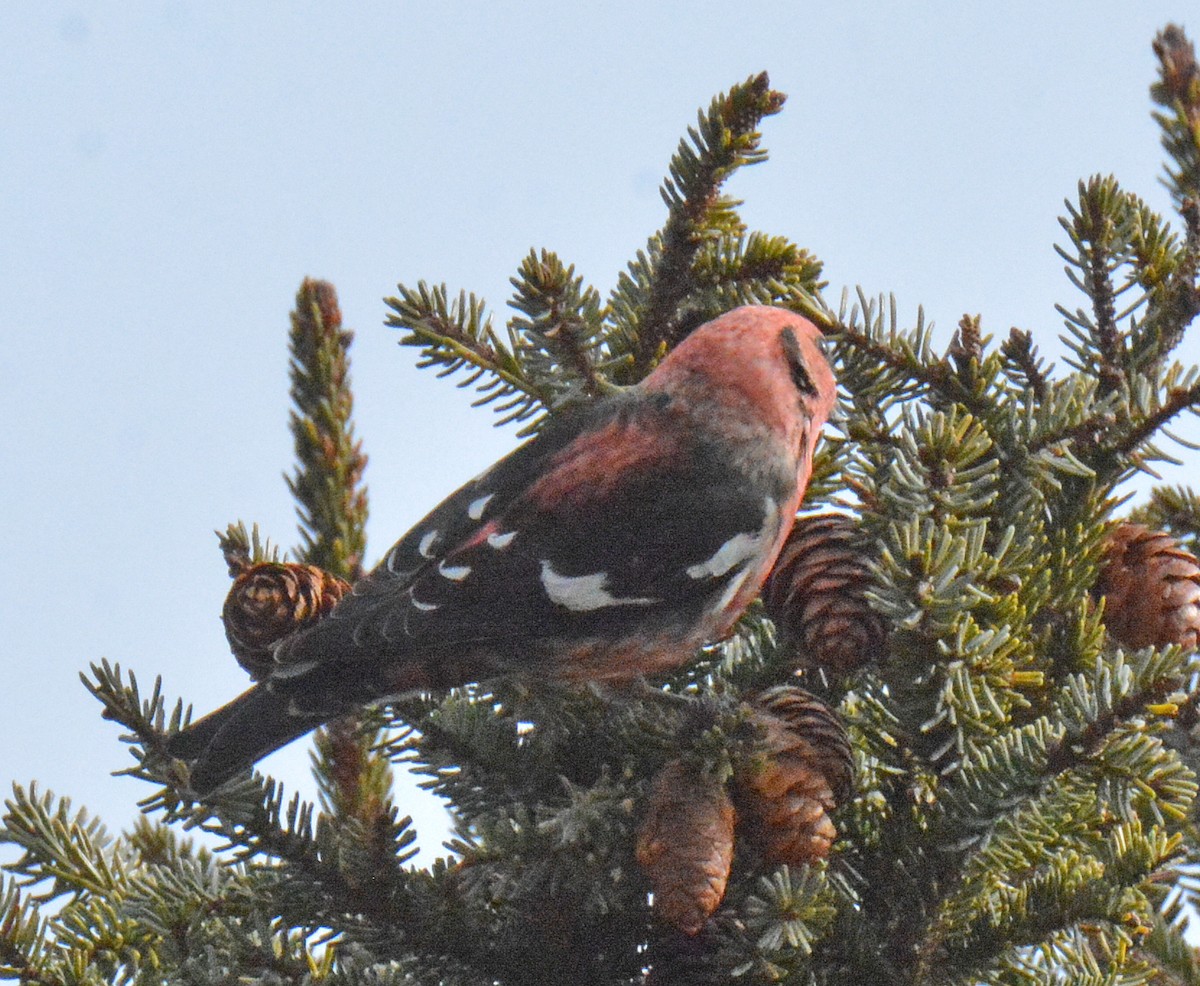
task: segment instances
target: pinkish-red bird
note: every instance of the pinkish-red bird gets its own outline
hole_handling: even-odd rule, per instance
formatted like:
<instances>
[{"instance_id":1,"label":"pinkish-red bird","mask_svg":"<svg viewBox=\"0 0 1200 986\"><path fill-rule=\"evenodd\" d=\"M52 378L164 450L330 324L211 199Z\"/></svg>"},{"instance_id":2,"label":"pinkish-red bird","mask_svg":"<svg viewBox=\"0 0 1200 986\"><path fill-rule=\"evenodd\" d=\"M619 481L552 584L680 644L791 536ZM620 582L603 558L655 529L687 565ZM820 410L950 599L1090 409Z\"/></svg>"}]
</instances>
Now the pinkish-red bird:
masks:
<instances>
[{"instance_id":1,"label":"pinkish-red bird","mask_svg":"<svg viewBox=\"0 0 1200 986\"><path fill-rule=\"evenodd\" d=\"M272 673L245 694L179 732L169 743L171 754L192 762L189 786L202 795L310 729L359 707L420 689L452 686L511 672L570 681L621 681L668 670L687 662L701 646L726 634L758 592L789 532L809 478L814 447L835 400L835 383L814 324L788 310L747 305L694 329L639 385L548 423L542 432L446 499L396 544L323 621L280 641Z\"/></svg>"}]
</instances>

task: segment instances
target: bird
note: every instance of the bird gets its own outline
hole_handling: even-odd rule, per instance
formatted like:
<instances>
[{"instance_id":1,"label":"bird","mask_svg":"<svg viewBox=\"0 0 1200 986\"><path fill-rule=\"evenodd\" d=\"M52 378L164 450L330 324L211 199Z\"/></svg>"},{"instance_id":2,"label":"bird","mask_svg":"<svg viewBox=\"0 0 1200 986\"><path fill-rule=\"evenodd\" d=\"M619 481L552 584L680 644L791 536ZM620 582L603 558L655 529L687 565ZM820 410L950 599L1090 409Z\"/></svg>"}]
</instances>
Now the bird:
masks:
<instances>
[{"instance_id":1,"label":"bird","mask_svg":"<svg viewBox=\"0 0 1200 986\"><path fill-rule=\"evenodd\" d=\"M535 436L445 499L393 546L324 619L279 641L267 676L239 697L174 733L167 741L168 755L188 763L187 788L202 798L269 754L334 717L411 694L509 675L574 684L626 684L685 665L703 646L725 637L757 594L792 527L810 477L815 446L836 401L836 384L817 325L787 308L749 304L727 312L689 332L640 383L551 417Z\"/></svg>"}]
</instances>

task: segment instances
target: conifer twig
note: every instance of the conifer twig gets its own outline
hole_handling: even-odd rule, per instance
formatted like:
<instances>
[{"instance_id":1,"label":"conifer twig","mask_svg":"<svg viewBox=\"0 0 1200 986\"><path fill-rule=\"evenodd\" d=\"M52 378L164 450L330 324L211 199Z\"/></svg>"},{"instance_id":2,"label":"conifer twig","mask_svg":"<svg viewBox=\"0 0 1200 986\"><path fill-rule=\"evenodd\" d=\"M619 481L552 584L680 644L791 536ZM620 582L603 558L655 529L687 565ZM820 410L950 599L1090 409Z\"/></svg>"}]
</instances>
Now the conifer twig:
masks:
<instances>
[{"instance_id":1,"label":"conifer twig","mask_svg":"<svg viewBox=\"0 0 1200 986\"><path fill-rule=\"evenodd\" d=\"M386 320L387 325L407 329L410 333L401 339L401 344L421 346L420 368L439 367L439 376L446 376L465 369L468 376L458 384L462 387L474 386L480 395L473 407L500 402L496 409L505 415L497 424L526 419L552 403L552 396L527 374L516 354L517 341L511 333L507 343L499 338L482 301L472 293L461 292L453 302L448 301L446 285L429 286L423 281L414 289L399 284L397 296L384 299L391 310Z\"/></svg>"},{"instance_id":2,"label":"conifer twig","mask_svg":"<svg viewBox=\"0 0 1200 986\"><path fill-rule=\"evenodd\" d=\"M1200 381L1187 387L1178 387L1170 389L1159 407L1139 421L1132 422L1129 427L1114 437L1113 441L1103 450L1103 456L1107 461L1132 454L1177 415L1186 410L1193 410L1200 406Z\"/></svg>"},{"instance_id":3,"label":"conifer twig","mask_svg":"<svg viewBox=\"0 0 1200 986\"><path fill-rule=\"evenodd\" d=\"M280 559L280 551L267 539L261 539L257 523L249 531L243 521L228 525L225 532L216 531L220 548L227 564L232 579L253 565L264 561L277 563Z\"/></svg>"},{"instance_id":4,"label":"conifer twig","mask_svg":"<svg viewBox=\"0 0 1200 986\"><path fill-rule=\"evenodd\" d=\"M1163 529L1184 542L1194 553L1196 543L1200 536L1200 496L1190 486L1158 486L1152 490L1148 501L1131 511L1128 520L1143 524L1151 529Z\"/></svg>"},{"instance_id":5,"label":"conifer twig","mask_svg":"<svg viewBox=\"0 0 1200 986\"><path fill-rule=\"evenodd\" d=\"M1045 762L1044 775L1048 777L1057 776L1072 767L1088 762L1119 723L1140 715L1144 715L1147 706L1162 701L1168 696L1179 689L1184 680L1178 677L1164 677L1156 680L1146 687L1126 696L1086 725L1081 731L1069 733L1059 742L1048 749Z\"/></svg>"},{"instance_id":6,"label":"conifer twig","mask_svg":"<svg viewBox=\"0 0 1200 986\"><path fill-rule=\"evenodd\" d=\"M1118 388L1122 379L1121 369L1122 359L1121 335L1117 326L1115 303L1110 276L1107 244L1099 231L1110 222L1097 195L1088 195L1084 202L1087 224L1078 223L1076 233L1090 242L1091 249L1087 257L1088 269L1087 283L1096 319L1096 337L1101 357L1099 372L1101 396ZM1094 181L1089 186L1089 192L1094 186Z\"/></svg>"},{"instance_id":7,"label":"conifer twig","mask_svg":"<svg viewBox=\"0 0 1200 986\"><path fill-rule=\"evenodd\" d=\"M1001 346L1002 354L1021 376L1039 404L1044 402L1049 394L1049 378L1036 356L1031 332L1013 326L1009 336Z\"/></svg>"},{"instance_id":8,"label":"conifer twig","mask_svg":"<svg viewBox=\"0 0 1200 986\"><path fill-rule=\"evenodd\" d=\"M1095 321L1088 321L1081 313L1071 314L1062 306L1057 306L1080 341L1074 348L1080 355L1094 361L1094 366L1081 366L1088 372L1094 372L1099 380L1098 393L1102 397L1120 390L1124 384L1126 367L1123 336L1119 329L1112 275L1123 259L1117 253L1124 233L1114 217L1125 204L1124 194L1112 177L1095 176L1079 183L1078 205L1067 201L1068 217L1059 219L1077 252L1077 256L1072 256L1059 246L1056 251L1071 265L1067 268L1068 277L1089 297ZM1072 268L1080 270L1082 277L1076 275Z\"/></svg>"},{"instance_id":9,"label":"conifer twig","mask_svg":"<svg viewBox=\"0 0 1200 986\"><path fill-rule=\"evenodd\" d=\"M994 412L994 406L966 387L963 382L949 365L941 361L927 362L890 346L857 327L839 319L829 319L825 330L830 337L840 340L860 354L872 357L880 364L901 372L910 379L924 386L950 403L960 403L976 417L986 421Z\"/></svg>"},{"instance_id":10,"label":"conifer twig","mask_svg":"<svg viewBox=\"0 0 1200 986\"><path fill-rule=\"evenodd\" d=\"M958 324L947 353L956 365L959 375L965 378L969 376L972 360L976 363L983 359L984 345L981 324L981 316L977 315L964 314Z\"/></svg>"},{"instance_id":11,"label":"conifer twig","mask_svg":"<svg viewBox=\"0 0 1200 986\"><path fill-rule=\"evenodd\" d=\"M574 274L574 266L567 266L551 251L530 252L523 260L517 275L510 280L516 290L510 305L521 314L511 319L510 328L525 344L521 349L525 371L529 376L546 381L543 390L553 394L557 404L578 395L591 400L611 389L597 362L602 341L605 312L601 305L599 292Z\"/></svg>"},{"instance_id":12,"label":"conifer twig","mask_svg":"<svg viewBox=\"0 0 1200 986\"><path fill-rule=\"evenodd\" d=\"M295 407L291 417L298 466L287 484L297 501L303 543L302 560L352 582L362 574L368 494L361 482L367 460L351 424L353 399L349 384L348 349L354 335L344 328L335 290L330 283L306 278L298 293L290 330L292 397Z\"/></svg>"},{"instance_id":13,"label":"conifer twig","mask_svg":"<svg viewBox=\"0 0 1200 986\"><path fill-rule=\"evenodd\" d=\"M1153 50L1159 61L1159 79L1151 88L1152 99L1169 112L1155 112L1154 117L1162 129L1162 145L1171 160L1164 181L1179 206L1187 199L1200 200L1200 143L1195 136L1200 130L1200 68L1197 64L1194 46L1181 27L1169 23L1154 39Z\"/></svg>"},{"instance_id":14,"label":"conifer twig","mask_svg":"<svg viewBox=\"0 0 1200 986\"><path fill-rule=\"evenodd\" d=\"M1185 197L1180 204L1180 214L1184 221L1185 230L1184 249L1182 261L1172 275L1168 288L1168 311L1180 337L1184 330L1200 313L1200 197Z\"/></svg>"},{"instance_id":15,"label":"conifer twig","mask_svg":"<svg viewBox=\"0 0 1200 986\"><path fill-rule=\"evenodd\" d=\"M303 543L299 558L351 583L362 575L368 494L361 481L366 462L351 422L353 398L349 382L349 349L353 335L343 329L335 289L327 282L305 279L298 294L290 338L294 410L291 415L298 465L289 485L298 503ZM317 733L313 768L322 790L322 805L343 843L339 863L360 873L389 874L396 861L387 833L391 819L391 763L375 750L375 732L364 735L358 714L326 724Z\"/></svg>"},{"instance_id":16,"label":"conifer twig","mask_svg":"<svg viewBox=\"0 0 1200 986\"><path fill-rule=\"evenodd\" d=\"M768 73L762 72L714 99L707 112L700 115L698 125L679 145L661 192L669 208L668 218L651 251L651 270L641 310L634 315L631 379L643 377L663 349L670 349L692 327L683 322L680 306L692 289L690 271L706 235L742 229L732 201L720 196L720 188L737 168L765 160L757 128L762 119L781 110L786 96L770 88Z\"/></svg>"}]
</instances>

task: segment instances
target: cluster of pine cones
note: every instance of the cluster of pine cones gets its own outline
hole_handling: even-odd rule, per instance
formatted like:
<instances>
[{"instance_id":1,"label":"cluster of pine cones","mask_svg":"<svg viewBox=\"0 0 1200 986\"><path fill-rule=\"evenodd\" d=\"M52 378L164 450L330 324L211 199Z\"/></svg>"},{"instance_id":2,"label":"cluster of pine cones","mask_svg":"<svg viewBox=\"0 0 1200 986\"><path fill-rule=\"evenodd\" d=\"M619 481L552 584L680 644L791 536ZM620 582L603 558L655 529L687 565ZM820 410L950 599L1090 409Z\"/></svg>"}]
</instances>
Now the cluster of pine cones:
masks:
<instances>
[{"instance_id":1,"label":"cluster of pine cones","mask_svg":"<svg viewBox=\"0 0 1200 986\"><path fill-rule=\"evenodd\" d=\"M758 735L758 754L737 767L730 782L710 776L686 755L668 762L653 779L641 813L635 854L654 891L654 910L661 920L687 935L697 935L723 899L736 843L752 846L766 865L815 863L826 858L838 834L830 815L852 796L853 758L847 734L838 715L811 693L795 686L777 686L746 698L748 716ZM888 629L867 598L872 578L869 546L864 544L855 518L830 512L798 519L761 594L791 665L839 677L884 660ZM1102 601L1109 637L1126 648L1200 644L1200 563L1170 535L1123 521L1109 533L1093 596ZM325 615L349 589L349 584L311 565L276 562L230 564L235 578L222 613L233 654L255 680L269 671L273 644Z\"/></svg>"},{"instance_id":2,"label":"cluster of pine cones","mask_svg":"<svg viewBox=\"0 0 1200 986\"><path fill-rule=\"evenodd\" d=\"M779 685L749 697L751 721L759 733L759 755L736 769L730 785L708 775L684 756L671 761L654 777L639 828L635 853L654 890L654 910L661 920L688 935L696 935L723 899L733 860L735 838L747 840L766 865L800 865L825 859L838 834L829 815L850 797L853 777L852 753L846 732L837 714L809 692L797 687Z\"/></svg>"},{"instance_id":3,"label":"cluster of pine cones","mask_svg":"<svg viewBox=\"0 0 1200 986\"><path fill-rule=\"evenodd\" d=\"M736 766L729 784L707 776L684 757L671 761L655 777L645 803L636 848L638 861L649 878L654 894L654 910L661 920L689 936L697 934L722 901L736 844L750 846L767 866L812 864L826 858L838 834L830 815L852 795L854 757L841 718L816 696L796 686L777 686L746 698L749 717L758 734L758 756ZM867 601L872 571L854 518L831 513L798 519L762 591L763 604L779 633L779 644L792 664L842 676L883 657L887 627Z\"/></svg>"},{"instance_id":4,"label":"cluster of pine cones","mask_svg":"<svg viewBox=\"0 0 1200 986\"><path fill-rule=\"evenodd\" d=\"M755 769L735 774L731 785L718 784L677 760L667 765L653 781L644 810L636 853L654 889L654 908L660 919L687 935L696 935L721 902L733 859L735 838L746 838L770 865L811 863L826 858L838 834L829 815L852 796L852 754L839 716L814 696L796 687L778 686L748 700L762 732L762 757ZM845 675L885 658L888 628L868 600L872 564L854 518L830 513L799 519L762 591L762 600L779 633L779 643L796 668L818 669L828 675ZM1106 627L1112 640L1128 649L1175 644L1191 648L1200 644L1200 563L1170 535L1123 521L1109 533L1093 595L1103 602Z\"/></svg>"}]
</instances>

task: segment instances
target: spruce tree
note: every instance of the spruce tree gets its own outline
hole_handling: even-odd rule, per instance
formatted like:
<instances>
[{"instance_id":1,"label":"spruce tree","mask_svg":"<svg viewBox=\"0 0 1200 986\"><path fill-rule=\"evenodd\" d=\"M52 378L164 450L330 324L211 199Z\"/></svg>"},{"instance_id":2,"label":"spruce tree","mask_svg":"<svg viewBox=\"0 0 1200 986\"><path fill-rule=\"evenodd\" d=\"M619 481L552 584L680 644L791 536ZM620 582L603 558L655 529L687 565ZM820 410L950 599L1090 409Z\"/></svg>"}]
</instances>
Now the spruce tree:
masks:
<instances>
[{"instance_id":1,"label":"spruce tree","mask_svg":"<svg viewBox=\"0 0 1200 986\"><path fill-rule=\"evenodd\" d=\"M604 297L553 252L531 252L514 277L513 317L501 329L477 296L424 283L399 289L388 318L426 366L478 391L477 401L533 432L546 417L640 379L694 326L743 302L793 307L826 329L842 406L821 447L803 518L762 596L735 631L675 674L621 695L499 679L396 702L326 726L315 738L320 804L305 803L259 773L237 780L201 802L189 798L165 744L191 711L104 661L83 678L134 755L128 772L150 784L143 820L116 838L65 799L19 787L7 803L0 836L22 853L0 884L0 975L30 983L173 982L536 984L548 983L1076 984L1200 983L1200 957L1185 938L1186 914L1196 896L1197 634L1200 630L1200 494L1164 485L1134 509L1125 503L1132 478L1172 459L1172 423L1200 406L1200 374L1173 355L1200 308L1200 72L1184 32L1170 25L1154 40L1160 75L1153 88L1175 216L1165 220L1109 176L1081 181L1061 221L1071 300L1064 303L1066 367L1048 366L1025 328L992 340L979 316L965 315L943 354L920 315L908 325L894 300L859 293L828 303L817 257L782 236L747 230L724 186L737 169L766 159L758 128L785 103L761 74L717 97L680 144L662 189L668 217ZM366 560L364 456L352 426L347 333L331 285L305 280L292 319L294 474L302 540L292 563L239 524L219 539L235 579L225 614L232 650L253 675L265 653L254 638L272 619L293 626L322 616ZM409 864L419 837L390 794L393 763L415 770L451 807L458 831L445 857L426 869ZM223 847L200 848L186 830L212 832Z\"/></svg>"}]
</instances>

